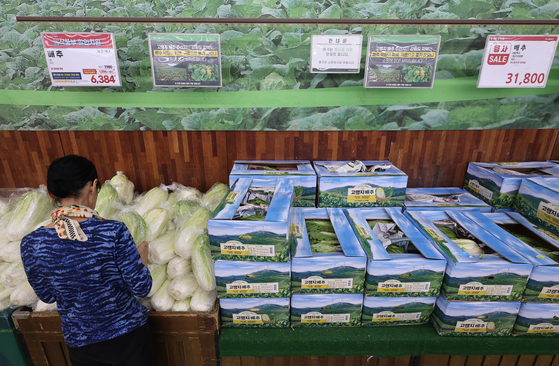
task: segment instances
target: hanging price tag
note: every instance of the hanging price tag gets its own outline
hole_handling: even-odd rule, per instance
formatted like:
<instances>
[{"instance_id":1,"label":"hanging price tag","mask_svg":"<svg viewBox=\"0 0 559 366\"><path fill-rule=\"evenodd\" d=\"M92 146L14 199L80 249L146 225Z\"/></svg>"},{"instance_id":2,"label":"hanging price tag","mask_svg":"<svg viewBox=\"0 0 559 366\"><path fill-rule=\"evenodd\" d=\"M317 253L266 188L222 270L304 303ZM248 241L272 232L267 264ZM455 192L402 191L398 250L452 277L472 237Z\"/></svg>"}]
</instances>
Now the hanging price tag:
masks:
<instances>
[{"instance_id":1,"label":"hanging price tag","mask_svg":"<svg viewBox=\"0 0 559 366\"><path fill-rule=\"evenodd\" d=\"M50 32L41 34L43 44L49 72L53 86L121 86L121 82L115 45L113 34L107 33L76 33Z\"/></svg>"},{"instance_id":2,"label":"hanging price tag","mask_svg":"<svg viewBox=\"0 0 559 366\"><path fill-rule=\"evenodd\" d=\"M498 35L487 37L483 61L478 81L477 88L544 88L546 84L555 53L559 36L552 35L504 36Z\"/></svg>"}]
</instances>

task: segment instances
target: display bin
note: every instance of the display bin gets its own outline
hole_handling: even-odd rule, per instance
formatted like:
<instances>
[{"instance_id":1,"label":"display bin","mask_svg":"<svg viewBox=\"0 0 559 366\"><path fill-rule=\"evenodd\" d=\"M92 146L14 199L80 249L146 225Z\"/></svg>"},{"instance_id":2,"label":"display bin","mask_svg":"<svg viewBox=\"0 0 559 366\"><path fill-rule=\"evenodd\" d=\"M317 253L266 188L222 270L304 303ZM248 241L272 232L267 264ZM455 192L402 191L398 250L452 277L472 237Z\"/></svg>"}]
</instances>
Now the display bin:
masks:
<instances>
[{"instance_id":1,"label":"display bin","mask_svg":"<svg viewBox=\"0 0 559 366\"><path fill-rule=\"evenodd\" d=\"M220 325L219 320L219 307L217 302L211 312L148 312L148 320L153 337L155 347L158 366L195 365L216 365L218 358L216 348ZM12 317L15 327L22 335L26 343L34 366L60 366L71 365L67 348L63 338L61 327L61 319L57 312L46 312L36 313L27 308L20 308L13 313Z\"/></svg>"},{"instance_id":2,"label":"display bin","mask_svg":"<svg viewBox=\"0 0 559 366\"><path fill-rule=\"evenodd\" d=\"M15 327L11 317L12 313L18 309L9 309L4 311L0 312L0 365L5 366L29 366L28 357L27 351Z\"/></svg>"}]
</instances>

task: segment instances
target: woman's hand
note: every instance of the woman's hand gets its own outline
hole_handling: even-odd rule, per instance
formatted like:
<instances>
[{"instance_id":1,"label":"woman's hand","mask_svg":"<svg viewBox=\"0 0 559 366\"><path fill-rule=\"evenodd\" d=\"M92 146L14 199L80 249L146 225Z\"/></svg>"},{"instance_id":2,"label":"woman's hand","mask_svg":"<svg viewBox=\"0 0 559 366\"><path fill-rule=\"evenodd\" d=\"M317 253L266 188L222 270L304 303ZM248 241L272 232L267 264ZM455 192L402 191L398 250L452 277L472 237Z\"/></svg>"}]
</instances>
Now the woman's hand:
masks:
<instances>
[{"instance_id":1,"label":"woman's hand","mask_svg":"<svg viewBox=\"0 0 559 366\"><path fill-rule=\"evenodd\" d=\"M144 240L137 248L137 249L139 253L143 264L146 265L147 265L148 254L149 252L148 247L148 243L145 241Z\"/></svg>"}]
</instances>

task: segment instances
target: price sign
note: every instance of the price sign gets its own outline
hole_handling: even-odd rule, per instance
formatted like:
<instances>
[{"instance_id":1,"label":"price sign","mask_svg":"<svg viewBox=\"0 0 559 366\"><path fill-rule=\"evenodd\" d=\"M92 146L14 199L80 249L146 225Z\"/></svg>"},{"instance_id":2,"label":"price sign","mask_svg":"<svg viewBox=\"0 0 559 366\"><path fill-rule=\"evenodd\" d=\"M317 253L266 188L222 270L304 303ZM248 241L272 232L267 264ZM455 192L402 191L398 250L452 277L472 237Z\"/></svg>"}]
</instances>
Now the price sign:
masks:
<instances>
[{"instance_id":1,"label":"price sign","mask_svg":"<svg viewBox=\"0 0 559 366\"><path fill-rule=\"evenodd\" d=\"M362 35L313 35L311 47L311 73L359 73L361 60L362 46Z\"/></svg>"},{"instance_id":2,"label":"price sign","mask_svg":"<svg viewBox=\"0 0 559 366\"><path fill-rule=\"evenodd\" d=\"M546 83L556 50L559 37L554 35L530 35L526 36L500 35L493 35L487 37L483 61L478 81L477 88L544 88Z\"/></svg>"},{"instance_id":3,"label":"price sign","mask_svg":"<svg viewBox=\"0 0 559 366\"><path fill-rule=\"evenodd\" d=\"M41 34L42 40L52 85L57 86L121 86L121 82L115 44L113 35L109 33L76 33L50 32Z\"/></svg>"},{"instance_id":4,"label":"price sign","mask_svg":"<svg viewBox=\"0 0 559 366\"><path fill-rule=\"evenodd\" d=\"M386 88L432 88L433 84L440 42L440 36L434 35L426 36L369 36L364 87L369 88L381 87Z\"/></svg>"},{"instance_id":5,"label":"price sign","mask_svg":"<svg viewBox=\"0 0 559 366\"><path fill-rule=\"evenodd\" d=\"M220 34L181 34L149 34L149 44L154 86L165 87L222 87L221 66L220 41Z\"/></svg>"}]
</instances>

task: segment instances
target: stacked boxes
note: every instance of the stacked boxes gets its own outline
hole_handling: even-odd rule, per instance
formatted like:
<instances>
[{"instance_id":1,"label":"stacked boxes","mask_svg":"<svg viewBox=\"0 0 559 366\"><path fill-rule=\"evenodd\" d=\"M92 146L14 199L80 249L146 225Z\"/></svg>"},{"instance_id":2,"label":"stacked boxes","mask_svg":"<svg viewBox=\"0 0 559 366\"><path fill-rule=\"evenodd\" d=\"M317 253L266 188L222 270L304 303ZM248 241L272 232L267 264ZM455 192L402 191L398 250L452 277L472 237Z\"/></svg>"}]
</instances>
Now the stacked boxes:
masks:
<instances>
[{"instance_id":1,"label":"stacked boxes","mask_svg":"<svg viewBox=\"0 0 559 366\"><path fill-rule=\"evenodd\" d=\"M549 162L507 162L489 163L473 162L468 165L464 187L468 191L478 198L490 205L496 210L512 210L522 179L539 176L552 177L555 175L548 169L557 167L556 164Z\"/></svg>"},{"instance_id":2,"label":"stacked boxes","mask_svg":"<svg viewBox=\"0 0 559 366\"><path fill-rule=\"evenodd\" d=\"M316 207L316 196L317 178L316 173L309 161L278 161L256 160L244 160L242 161L235 161L229 177L229 184L231 187L237 179L251 177L260 179L274 177L282 179L290 180L294 190L294 194L293 207Z\"/></svg>"},{"instance_id":3,"label":"stacked boxes","mask_svg":"<svg viewBox=\"0 0 559 366\"><path fill-rule=\"evenodd\" d=\"M478 223L484 223L483 227L489 232L526 258L534 266L522 298L523 302L520 309L519 316L514 327L513 335L537 334L555 336L559 335L559 255L559 237L544 228L534 224L516 212L490 213L486 214L474 213L467 214Z\"/></svg>"},{"instance_id":4,"label":"stacked boxes","mask_svg":"<svg viewBox=\"0 0 559 366\"><path fill-rule=\"evenodd\" d=\"M424 235L436 245L448 261L442 287L442 296L437 301L433 319L434 326L441 335L501 336L510 334L515 320L488 321L494 312L503 312L503 316L517 313L533 265L497 238L475 223L467 214L469 213L478 214L474 211L459 212L457 211L431 212L405 211L407 216L422 231ZM483 250L477 254L470 254L455 243L463 244L463 239L472 240L483 246ZM462 326L463 318L473 319L474 314L479 321L486 323L475 326ZM460 315L460 309L468 309L464 313ZM454 305L454 301L460 302L464 305Z\"/></svg>"},{"instance_id":5,"label":"stacked boxes","mask_svg":"<svg viewBox=\"0 0 559 366\"><path fill-rule=\"evenodd\" d=\"M491 206L462 189L457 187L439 187L435 188L407 188L406 193L405 210L435 211L454 210L476 210L486 212L491 212Z\"/></svg>"},{"instance_id":6,"label":"stacked boxes","mask_svg":"<svg viewBox=\"0 0 559 366\"><path fill-rule=\"evenodd\" d=\"M424 323L428 320L437 296L440 292L446 262L444 258L401 212L399 208L377 208L373 209L348 209L344 210L356 236L360 241L367 255L367 265L363 314L363 325L392 325ZM387 236L398 237L394 239L387 239Z\"/></svg>"},{"instance_id":7,"label":"stacked boxes","mask_svg":"<svg viewBox=\"0 0 559 366\"><path fill-rule=\"evenodd\" d=\"M365 277L366 256L350 225L342 209L294 209L292 228L293 237L292 248L292 326L358 326L361 321L361 310Z\"/></svg>"},{"instance_id":8,"label":"stacked boxes","mask_svg":"<svg viewBox=\"0 0 559 366\"><path fill-rule=\"evenodd\" d=\"M290 239L289 226L293 191L293 187L288 180L240 178L232 186L230 191L214 212L214 217L208 221L208 231L212 256L216 260L215 267L218 298L220 298L222 323L224 327L285 327L289 325L290 265ZM267 199L265 192L273 189L273 194L266 211L262 207ZM247 197L253 202L247 204Z\"/></svg>"},{"instance_id":9,"label":"stacked boxes","mask_svg":"<svg viewBox=\"0 0 559 366\"><path fill-rule=\"evenodd\" d=\"M559 176L552 178L532 178L523 180L519 190L518 196L514 206L515 210L531 221L556 233L559 233Z\"/></svg>"},{"instance_id":10,"label":"stacked boxes","mask_svg":"<svg viewBox=\"0 0 559 366\"><path fill-rule=\"evenodd\" d=\"M388 207L395 206L402 207L404 203L408 177L405 173L394 166L388 161L362 161L368 169L378 166L379 170L375 171L342 173L334 171L350 161L318 161L312 163L317 173L319 194L318 207Z\"/></svg>"}]
</instances>

